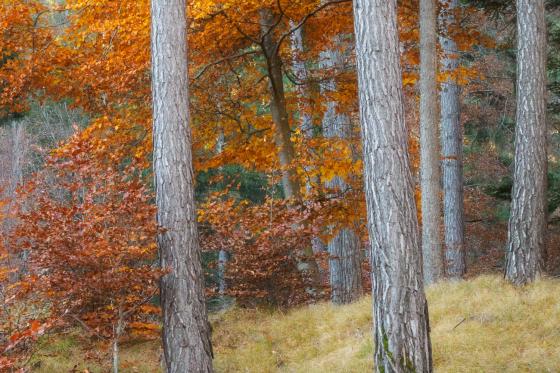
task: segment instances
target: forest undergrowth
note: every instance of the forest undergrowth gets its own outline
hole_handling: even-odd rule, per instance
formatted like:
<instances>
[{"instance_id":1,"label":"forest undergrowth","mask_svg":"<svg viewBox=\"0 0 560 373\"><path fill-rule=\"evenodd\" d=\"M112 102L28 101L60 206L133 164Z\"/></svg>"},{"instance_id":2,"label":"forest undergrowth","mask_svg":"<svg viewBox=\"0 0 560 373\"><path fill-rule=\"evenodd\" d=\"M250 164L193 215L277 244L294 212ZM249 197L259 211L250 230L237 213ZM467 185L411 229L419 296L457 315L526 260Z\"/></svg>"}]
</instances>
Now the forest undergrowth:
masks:
<instances>
[{"instance_id":1,"label":"forest undergrowth","mask_svg":"<svg viewBox=\"0 0 560 373\"><path fill-rule=\"evenodd\" d=\"M555 372L560 365L560 331L556 321L560 319L560 280L551 278L542 280L523 289L516 289L496 275L484 275L467 281L442 283L428 288L435 371L443 372ZM371 297L366 297L353 305L340 306L324 303L299 308L286 312L275 310L254 310L235 308L211 315L216 372L252 372L256 373L277 372L363 372L372 370ZM108 356L102 347L91 343L79 330L68 334L45 336L32 359L33 371L38 373L65 372L104 372L110 369ZM160 372L160 341L129 340L123 343L122 372Z\"/></svg>"}]
</instances>

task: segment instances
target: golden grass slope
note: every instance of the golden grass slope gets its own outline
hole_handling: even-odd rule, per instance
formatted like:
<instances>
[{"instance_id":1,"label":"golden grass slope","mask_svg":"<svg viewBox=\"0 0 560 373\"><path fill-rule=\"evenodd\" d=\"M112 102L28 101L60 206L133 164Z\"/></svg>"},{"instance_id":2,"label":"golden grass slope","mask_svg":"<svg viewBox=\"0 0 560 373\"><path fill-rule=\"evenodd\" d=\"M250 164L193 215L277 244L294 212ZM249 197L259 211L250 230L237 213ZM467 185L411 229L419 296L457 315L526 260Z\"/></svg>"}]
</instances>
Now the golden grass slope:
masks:
<instances>
[{"instance_id":1,"label":"golden grass slope","mask_svg":"<svg viewBox=\"0 0 560 373\"><path fill-rule=\"evenodd\" d=\"M470 281L438 284L428 290L435 366L437 372L560 372L560 280L544 280L523 289L515 289L496 276L484 276ZM236 309L219 315L212 315L215 362L217 372L252 372L256 373L277 372L325 373L332 372L367 372L372 370L371 298L365 298L356 304L338 307L328 304L319 304L290 311L286 313ZM156 372L160 369L157 359L159 347L155 342L125 347L123 352L124 372ZM77 362L83 347L73 346L74 351L46 359L35 372L53 372ZM108 368L85 363L92 372L104 371Z\"/></svg>"}]
</instances>

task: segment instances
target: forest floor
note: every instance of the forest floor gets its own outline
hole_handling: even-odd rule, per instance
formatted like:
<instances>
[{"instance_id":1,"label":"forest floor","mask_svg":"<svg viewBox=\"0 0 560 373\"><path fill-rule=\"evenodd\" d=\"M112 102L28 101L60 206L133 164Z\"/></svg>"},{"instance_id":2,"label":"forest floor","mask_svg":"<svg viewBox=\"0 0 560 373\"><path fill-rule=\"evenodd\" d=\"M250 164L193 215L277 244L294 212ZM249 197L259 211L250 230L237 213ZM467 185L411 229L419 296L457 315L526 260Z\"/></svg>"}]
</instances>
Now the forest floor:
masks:
<instances>
[{"instance_id":1,"label":"forest floor","mask_svg":"<svg viewBox=\"0 0 560 373\"><path fill-rule=\"evenodd\" d=\"M463 282L443 283L428 289L435 369L439 372L557 372L560 368L560 280L546 279L523 289L514 289L497 276L483 276ZM334 306L326 303L299 308L287 312L235 309L212 315L215 364L217 372L306 372L366 372L372 370L371 299L367 297L357 303L347 306ZM74 333L47 337L41 341L39 349L32 360L35 364L34 372L84 372L85 367L90 372L109 372L109 354ZM144 342L130 341L122 344L122 372L158 372L160 355L159 341Z\"/></svg>"}]
</instances>

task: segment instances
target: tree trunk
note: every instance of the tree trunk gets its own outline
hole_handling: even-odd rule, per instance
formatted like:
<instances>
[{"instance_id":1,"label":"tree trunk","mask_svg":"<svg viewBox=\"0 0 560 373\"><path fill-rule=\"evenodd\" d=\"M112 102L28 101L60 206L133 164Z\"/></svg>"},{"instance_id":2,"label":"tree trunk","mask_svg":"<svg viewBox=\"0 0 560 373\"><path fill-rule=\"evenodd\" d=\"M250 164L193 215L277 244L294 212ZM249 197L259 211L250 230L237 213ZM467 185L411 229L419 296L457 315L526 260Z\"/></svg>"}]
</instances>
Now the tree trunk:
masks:
<instances>
[{"instance_id":1,"label":"tree trunk","mask_svg":"<svg viewBox=\"0 0 560 373\"><path fill-rule=\"evenodd\" d=\"M118 338L115 337L112 342L112 367L113 373L118 373L119 371L119 351Z\"/></svg>"},{"instance_id":2,"label":"tree trunk","mask_svg":"<svg viewBox=\"0 0 560 373\"><path fill-rule=\"evenodd\" d=\"M517 0L518 65L517 70L517 117L513 185L505 275L508 280L517 285L521 285L534 281L542 271L546 240L547 143L546 106L546 28L544 0Z\"/></svg>"},{"instance_id":3,"label":"tree trunk","mask_svg":"<svg viewBox=\"0 0 560 373\"><path fill-rule=\"evenodd\" d=\"M463 128L460 121L460 90L455 78L450 78L441 84L441 134L444 206L444 226L445 246L444 253L446 274L449 278L460 279L466 272L466 257L464 239L465 230L464 213L463 147ZM450 35L445 34L439 38L442 52L441 66L443 71L452 74L458 69L458 52L456 43ZM442 9L439 17L443 30L447 30L456 21L453 13L458 5L458 0L442 0Z\"/></svg>"},{"instance_id":4,"label":"tree trunk","mask_svg":"<svg viewBox=\"0 0 560 373\"><path fill-rule=\"evenodd\" d=\"M27 150L27 145L25 137L26 134L24 121L13 120L10 124L12 141L11 174L8 193L11 198L15 197L17 188L23 182L23 174L24 160Z\"/></svg>"},{"instance_id":5,"label":"tree trunk","mask_svg":"<svg viewBox=\"0 0 560 373\"><path fill-rule=\"evenodd\" d=\"M432 372L431 347L429 333L428 307L424 292L421 250L413 183L408 152L407 130L405 125L397 19L397 0L355 0L354 7L357 63L365 172L364 173L369 234L372 248L372 283L376 371L381 372Z\"/></svg>"},{"instance_id":6,"label":"tree trunk","mask_svg":"<svg viewBox=\"0 0 560 373\"><path fill-rule=\"evenodd\" d=\"M435 0L420 0L420 7L420 133L421 161L421 201L422 223L422 243L424 278L426 284L436 283L443 275L441 236L440 170L438 138L437 101L437 86L436 82L437 66L437 56L436 11Z\"/></svg>"},{"instance_id":7,"label":"tree trunk","mask_svg":"<svg viewBox=\"0 0 560 373\"><path fill-rule=\"evenodd\" d=\"M293 73L296 80L296 86L299 102L298 108L299 112L299 118L300 128L304 136L308 139L314 137L312 116L308 111L307 103L310 98L310 88L308 82L309 76L307 68L302 58L302 54L305 52L304 35L304 27L302 26L292 33L291 41ZM318 254L326 250L326 246L318 236L311 239L311 246L313 254ZM306 188L307 192L311 192L313 184L319 183L316 177L312 177L306 184ZM319 266L318 268L321 281L326 275ZM297 22L291 21L289 26L294 29Z\"/></svg>"},{"instance_id":8,"label":"tree trunk","mask_svg":"<svg viewBox=\"0 0 560 373\"><path fill-rule=\"evenodd\" d=\"M169 272L161 279L161 301L163 316L163 344L167 373L199 372L212 372L212 351L204 292L204 284L197 230L193 182L194 178L192 163L187 70L186 5L184 0L152 0L152 69L154 136L154 167L158 224L165 229L158 236L161 266Z\"/></svg>"},{"instance_id":9,"label":"tree trunk","mask_svg":"<svg viewBox=\"0 0 560 373\"><path fill-rule=\"evenodd\" d=\"M122 308L122 305L119 305L118 319L113 331L112 352L112 359L113 373L119 373L119 340L124 330L124 320Z\"/></svg>"},{"instance_id":10,"label":"tree trunk","mask_svg":"<svg viewBox=\"0 0 560 373\"><path fill-rule=\"evenodd\" d=\"M352 229L342 228L328 244L329 260L329 279L331 287L331 301L335 304L346 304L351 303L359 299L363 294L363 290L361 274L361 261L360 250L361 246L360 239Z\"/></svg>"},{"instance_id":11,"label":"tree trunk","mask_svg":"<svg viewBox=\"0 0 560 373\"><path fill-rule=\"evenodd\" d=\"M225 299L225 294L227 289L226 274L226 268L229 257L228 251L222 248L218 254L218 264L217 268L218 272L218 293L223 303ZM222 154L225 144L225 137L223 129L219 133L216 145L216 151L217 155ZM221 174L223 170L222 167L218 167Z\"/></svg>"},{"instance_id":12,"label":"tree trunk","mask_svg":"<svg viewBox=\"0 0 560 373\"><path fill-rule=\"evenodd\" d=\"M290 199L301 200L300 184L293 162L295 157L295 152L291 138L291 131L288 114L283 81L282 62L278 52L277 45L274 39L274 28L275 20L272 12L268 9L262 9L260 12L261 19L262 47L265 55L271 95L271 101L270 105L272 117L275 127L275 140L278 151L280 165L282 168L282 184L285 198ZM304 262L300 262L298 266L300 270L308 273L312 280L315 288L319 288L321 282L319 268L313 256L312 248L311 247L303 251L306 257Z\"/></svg>"},{"instance_id":13,"label":"tree trunk","mask_svg":"<svg viewBox=\"0 0 560 373\"><path fill-rule=\"evenodd\" d=\"M218 293L223 300L227 288L226 277L225 279L227 261L228 261L228 252L223 249L219 251L218 262L218 274L219 278L218 285Z\"/></svg>"},{"instance_id":14,"label":"tree trunk","mask_svg":"<svg viewBox=\"0 0 560 373\"><path fill-rule=\"evenodd\" d=\"M363 292L361 270L361 250L360 239L351 228L343 228L331 239L327 246L329 254L329 277L331 288L331 301L336 304L344 304L353 302L359 299ZM348 116L338 112L338 103L329 99L322 123L324 138L349 138L351 134L351 123ZM321 53L320 67L326 70L337 71L343 64L343 57L338 50L326 50ZM336 82L334 77L322 83L320 87L323 96L336 92ZM345 191L347 184L338 176L326 182L326 187Z\"/></svg>"},{"instance_id":15,"label":"tree trunk","mask_svg":"<svg viewBox=\"0 0 560 373\"><path fill-rule=\"evenodd\" d=\"M282 64L274 39L274 30L270 30L274 25L274 18L271 11L264 8L261 12L261 27L263 38L263 50L266 58L271 98L270 106L272 117L275 127L275 140L278 151L279 162L282 169L282 183L284 194L287 199L293 198L297 200L301 199L300 188L300 184L294 166L293 161L295 157L295 153L291 137L291 132L287 110L283 79Z\"/></svg>"},{"instance_id":16,"label":"tree trunk","mask_svg":"<svg viewBox=\"0 0 560 373\"><path fill-rule=\"evenodd\" d=\"M304 41L304 27L301 27L292 33L291 38L292 60L292 69L296 82L296 86L299 102L298 106L300 127L303 134L308 138L313 137L313 129L312 116L307 110L307 105L306 103L309 99L308 84L307 86L308 76L307 69L301 55L305 52ZM295 22L290 22L290 27L295 28Z\"/></svg>"}]
</instances>

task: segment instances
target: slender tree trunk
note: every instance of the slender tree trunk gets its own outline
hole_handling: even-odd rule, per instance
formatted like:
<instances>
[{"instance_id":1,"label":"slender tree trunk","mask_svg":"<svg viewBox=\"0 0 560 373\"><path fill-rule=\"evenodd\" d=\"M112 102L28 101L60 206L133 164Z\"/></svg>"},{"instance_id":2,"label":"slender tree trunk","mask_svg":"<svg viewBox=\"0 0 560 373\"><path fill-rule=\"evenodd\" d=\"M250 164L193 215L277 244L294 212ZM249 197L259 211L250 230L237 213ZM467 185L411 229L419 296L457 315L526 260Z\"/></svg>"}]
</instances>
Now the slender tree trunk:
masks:
<instances>
[{"instance_id":1,"label":"slender tree trunk","mask_svg":"<svg viewBox=\"0 0 560 373\"><path fill-rule=\"evenodd\" d=\"M113 373L118 373L119 371L119 350L118 339L115 337L112 342L112 361Z\"/></svg>"},{"instance_id":2,"label":"slender tree trunk","mask_svg":"<svg viewBox=\"0 0 560 373\"><path fill-rule=\"evenodd\" d=\"M304 41L304 27L301 27L291 34L291 41L293 73L296 80L296 86L299 102L298 106L300 127L303 134L309 138L313 137L313 126L311 114L308 112L306 103L309 99L308 87L307 83L309 76L305 63L302 58L302 54L305 52ZM291 22L290 27L295 27L295 22Z\"/></svg>"},{"instance_id":3,"label":"slender tree trunk","mask_svg":"<svg viewBox=\"0 0 560 373\"><path fill-rule=\"evenodd\" d=\"M228 252L223 249L219 251L218 262L218 268L219 284L218 288L220 297L224 298L227 287L226 279L225 278L227 261L228 261Z\"/></svg>"},{"instance_id":4,"label":"slender tree trunk","mask_svg":"<svg viewBox=\"0 0 560 373\"><path fill-rule=\"evenodd\" d=\"M163 345L167 373L202 372L212 372L212 352L209 326L205 301L203 276L197 230L193 182L194 178L192 163L190 118L189 113L187 68L186 7L185 0L151 0L152 20L152 69L154 136L154 167L158 224L165 230L158 235L161 267L170 271L161 279L161 301L163 316Z\"/></svg>"},{"instance_id":5,"label":"slender tree trunk","mask_svg":"<svg viewBox=\"0 0 560 373\"><path fill-rule=\"evenodd\" d=\"M464 211L463 149L463 128L460 121L460 90L455 78L450 78L441 84L441 139L443 179L444 228L445 244L444 253L446 274L449 278L460 279L466 272L466 257L464 239L465 232ZM442 51L441 67L444 72L452 74L458 69L458 52L456 44L451 35L445 34L439 38ZM453 13L458 5L458 0L441 0L442 9L439 17L443 30L447 30L456 21Z\"/></svg>"},{"instance_id":6,"label":"slender tree trunk","mask_svg":"<svg viewBox=\"0 0 560 373\"><path fill-rule=\"evenodd\" d=\"M222 248L218 254L218 267L217 265L218 272L218 293L223 303L225 299L225 295L227 287L226 277L226 270L227 264L229 257L228 251ZM225 136L222 128L219 134L216 145L216 153L220 155L223 151L225 144ZM222 173L222 167L219 168L220 173Z\"/></svg>"},{"instance_id":7,"label":"slender tree trunk","mask_svg":"<svg viewBox=\"0 0 560 373\"><path fill-rule=\"evenodd\" d=\"M13 120L10 125L12 141L11 175L8 192L11 198L15 198L17 188L23 182L23 173L24 159L27 149L27 145L25 139L25 124L21 121Z\"/></svg>"},{"instance_id":8,"label":"slender tree trunk","mask_svg":"<svg viewBox=\"0 0 560 373\"><path fill-rule=\"evenodd\" d=\"M119 373L119 340L124 330L124 319L123 315L122 306L119 306L119 311L117 323L114 327L113 335L112 348L112 357L113 373Z\"/></svg>"},{"instance_id":9,"label":"slender tree trunk","mask_svg":"<svg viewBox=\"0 0 560 373\"><path fill-rule=\"evenodd\" d=\"M295 152L291 138L291 131L287 109L284 88L282 66L282 62L278 53L274 39L274 31L270 29L274 24L274 18L270 9L263 9L261 12L261 26L263 37L263 48L266 60L271 94L271 101L270 105L272 117L275 127L275 140L278 151L279 162L282 169L282 184L285 197L289 199L293 198L297 200L301 199L300 188L300 184L294 166L293 161L295 157Z\"/></svg>"},{"instance_id":10,"label":"slender tree trunk","mask_svg":"<svg viewBox=\"0 0 560 373\"><path fill-rule=\"evenodd\" d=\"M505 275L508 280L517 285L521 285L534 281L542 271L546 240L547 144L546 103L546 26L544 0L517 0L518 65L517 70L517 116L513 186Z\"/></svg>"},{"instance_id":11,"label":"slender tree trunk","mask_svg":"<svg viewBox=\"0 0 560 373\"><path fill-rule=\"evenodd\" d=\"M343 228L329 241L327 246L329 254L329 277L331 288L331 301L336 304L344 304L353 302L359 299L363 293L361 270L361 248L360 239L351 228ZM351 137L351 123L348 116L339 112L338 103L333 100L328 100L325 114L322 121L323 133L326 138L341 138L345 139ZM343 65L343 57L338 50L326 50L321 53L320 67L327 70L335 71ZM336 92L336 82L334 77L322 83L320 88L323 96ZM341 190L345 190L348 185L338 176L327 182L325 187Z\"/></svg>"},{"instance_id":12,"label":"slender tree trunk","mask_svg":"<svg viewBox=\"0 0 560 373\"><path fill-rule=\"evenodd\" d=\"M301 200L300 183L294 165L295 152L291 138L291 131L288 114L283 81L282 62L278 52L274 38L274 17L272 12L268 9L262 9L260 13L261 19L262 45L266 60L271 96L271 103L270 103L272 118L275 126L275 140L278 151L279 161L282 168L282 184L285 198L290 199ZM321 282L319 268L313 256L312 248L307 248L304 253L306 257L305 261L299 263L300 270L308 273L312 280L315 288L319 288Z\"/></svg>"},{"instance_id":13,"label":"slender tree trunk","mask_svg":"<svg viewBox=\"0 0 560 373\"><path fill-rule=\"evenodd\" d=\"M437 112L437 86L436 82L437 66L437 45L436 22L437 16L435 0L420 0L420 136L421 158L421 201L422 223L422 245L424 272L424 280L427 285L437 282L443 275L441 236L441 220L439 143Z\"/></svg>"},{"instance_id":14,"label":"slender tree trunk","mask_svg":"<svg viewBox=\"0 0 560 373\"><path fill-rule=\"evenodd\" d=\"M296 31L292 33L291 41L293 73L297 83L296 87L299 101L298 107L300 128L304 136L309 139L314 136L312 116L308 111L307 103L310 99L310 88L308 83L309 77L308 71L302 56L305 51L304 36L304 27L300 27ZM312 253L317 254L326 251L325 245L319 237L313 237L311 241ZM306 183L306 190L310 193L313 184L317 184L318 180L314 177ZM318 268L321 279L326 276L318 266ZM296 23L292 21L289 27L295 28Z\"/></svg>"},{"instance_id":15,"label":"slender tree trunk","mask_svg":"<svg viewBox=\"0 0 560 373\"><path fill-rule=\"evenodd\" d=\"M364 175L369 233L372 247L372 281L375 348L375 363L377 372L432 372L431 347L429 333L428 307L424 292L421 250L413 183L408 152L407 130L405 125L397 19L397 0L355 0L354 7L357 64L365 171Z\"/></svg>"}]
</instances>

